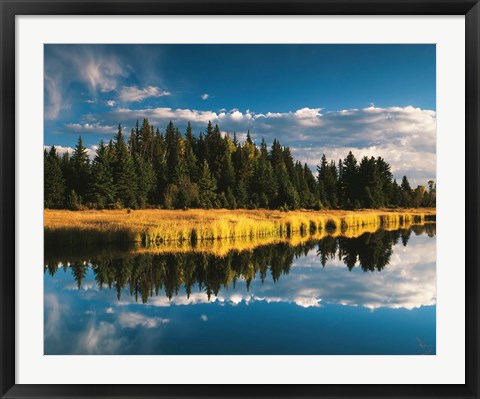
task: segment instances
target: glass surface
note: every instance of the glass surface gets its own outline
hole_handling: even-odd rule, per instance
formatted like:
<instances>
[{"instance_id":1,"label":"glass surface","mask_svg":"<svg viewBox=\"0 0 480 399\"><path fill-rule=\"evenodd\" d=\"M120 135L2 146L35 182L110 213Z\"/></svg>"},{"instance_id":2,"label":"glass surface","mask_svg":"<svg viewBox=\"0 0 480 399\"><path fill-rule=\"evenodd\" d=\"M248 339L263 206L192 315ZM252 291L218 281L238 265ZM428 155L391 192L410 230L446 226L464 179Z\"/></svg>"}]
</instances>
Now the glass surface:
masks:
<instances>
[{"instance_id":1,"label":"glass surface","mask_svg":"<svg viewBox=\"0 0 480 399\"><path fill-rule=\"evenodd\" d=\"M246 250L228 249L229 243L212 243L212 249L185 246L177 249L113 248L71 249L50 251L46 248L44 283L44 354L49 355L84 354L236 354L387 355L393 354L432 355L436 354L436 254L435 223L407 229L366 233L356 238L330 237L301 243L283 242L260 245Z\"/></svg>"}]
</instances>

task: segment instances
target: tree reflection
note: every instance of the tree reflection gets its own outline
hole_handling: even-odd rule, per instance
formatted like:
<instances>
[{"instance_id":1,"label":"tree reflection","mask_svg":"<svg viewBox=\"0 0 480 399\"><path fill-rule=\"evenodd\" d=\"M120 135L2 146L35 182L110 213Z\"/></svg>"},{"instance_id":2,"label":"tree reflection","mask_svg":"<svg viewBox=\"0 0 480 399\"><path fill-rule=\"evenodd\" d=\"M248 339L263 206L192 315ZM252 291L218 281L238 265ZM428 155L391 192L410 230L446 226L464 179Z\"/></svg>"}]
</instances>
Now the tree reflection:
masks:
<instances>
[{"instance_id":1,"label":"tree reflection","mask_svg":"<svg viewBox=\"0 0 480 399\"><path fill-rule=\"evenodd\" d=\"M281 243L262 246L246 251L233 250L222 256L202 252L168 253L143 253L111 251L105 249L89 259L73 256L67 257L68 261L48 260L45 265L45 272L53 276L62 267L66 270L70 269L79 290L90 266L99 289L115 289L119 301L125 290L137 300L147 304L149 297L158 296L162 292L170 299L178 295L183 286L188 299L195 287L206 294L209 300L223 289L234 287L241 281L249 288L252 282L256 278L263 282L270 278L276 282L283 276L288 274L294 260L307 255L311 250L315 250L320 264L324 267L331 261L338 258L351 270L355 267L359 267L364 271L381 271L389 264L395 244L406 246L412 231L415 235L426 234L432 238L436 233L435 223L406 229L393 231L381 230L374 233L366 233L356 238L336 237L328 236L320 240L306 242L296 246L285 243Z\"/></svg>"}]
</instances>

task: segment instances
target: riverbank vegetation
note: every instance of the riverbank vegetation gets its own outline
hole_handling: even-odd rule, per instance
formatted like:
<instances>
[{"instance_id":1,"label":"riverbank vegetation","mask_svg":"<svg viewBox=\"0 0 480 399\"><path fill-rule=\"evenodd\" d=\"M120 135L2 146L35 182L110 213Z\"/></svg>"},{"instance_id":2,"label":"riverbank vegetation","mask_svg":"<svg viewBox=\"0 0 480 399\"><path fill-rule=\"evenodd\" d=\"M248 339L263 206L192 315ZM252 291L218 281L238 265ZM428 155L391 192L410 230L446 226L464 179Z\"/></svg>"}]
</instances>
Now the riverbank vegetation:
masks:
<instances>
[{"instance_id":1,"label":"riverbank vegetation","mask_svg":"<svg viewBox=\"0 0 480 399\"><path fill-rule=\"evenodd\" d=\"M239 243L246 246L256 243L268 242L274 239L301 237L311 237L320 238L325 235L341 234L351 238L367 231L372 232L380 228L396 229L435 220L435 209L378 210L359 210L353 211L335 210L313 211L293 211L285 212L274 210L204 210L200 209L184 210L91 210L85 211L45 210L44 215L45 236L46 246L61 244L75 246L115 243L138 243L145 247L166 246L179 246L204 245L200 243L222 240Z\"/></svg>"},{"instance_id":2,"label":"riverbank vegetation","mask_svg":"<svg viewBox=\"0 0 480 399\"><path fill-rule=\"evenodd\" d=\"M365 157L358 161L351 152L343 159L329 161L323 154L315 175L308 165L294 160L289 147L282 146L276 139L269 149L263 139L258 147L248 132L244 143L240 142L235 134L222 133L218 125L214 126L209 122L205 131L195 136L189 123L184 135L170 121L164 133L144 119L142 125L138 123L126 136L121 125L114 139L107 143L99 142L92 162L80 137L73 153L60 156L53 145L44 154L45 208L78 210L87 209L157 208L168 209L202 208L295 210L300 209L375 209L387 207L435 207L436 188L433 181L428 181L428 188L422 185L413 190L406 175L399 184L393 177L390 166L383 158Z\"/></svg>"}]
</instances>

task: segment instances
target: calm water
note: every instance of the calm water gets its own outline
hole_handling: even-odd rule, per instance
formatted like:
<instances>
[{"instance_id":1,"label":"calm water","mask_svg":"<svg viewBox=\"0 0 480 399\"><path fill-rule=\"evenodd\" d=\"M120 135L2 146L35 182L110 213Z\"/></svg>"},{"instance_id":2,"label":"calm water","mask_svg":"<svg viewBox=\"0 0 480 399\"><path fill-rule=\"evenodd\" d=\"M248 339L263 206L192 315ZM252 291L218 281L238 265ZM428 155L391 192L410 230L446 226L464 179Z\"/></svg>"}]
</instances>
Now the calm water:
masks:
<instances>
[{"instance_id":1,"label":"calm water","mask_svg":"<svg viewBox=\"0 0 480 399\"><path fill-rule=\"evenodd\" d=\"M252 251L230 252L224 257L192 252L177 254L159 254L106 250L59 256L47 253L44 278L44 354L363 354L395 354L432 355L436 353L436 249L435 228L433 224L407 230L370 232L357 238L327 238L294 247L284 243L259 247Z\"/></svg>"}]
</instances>

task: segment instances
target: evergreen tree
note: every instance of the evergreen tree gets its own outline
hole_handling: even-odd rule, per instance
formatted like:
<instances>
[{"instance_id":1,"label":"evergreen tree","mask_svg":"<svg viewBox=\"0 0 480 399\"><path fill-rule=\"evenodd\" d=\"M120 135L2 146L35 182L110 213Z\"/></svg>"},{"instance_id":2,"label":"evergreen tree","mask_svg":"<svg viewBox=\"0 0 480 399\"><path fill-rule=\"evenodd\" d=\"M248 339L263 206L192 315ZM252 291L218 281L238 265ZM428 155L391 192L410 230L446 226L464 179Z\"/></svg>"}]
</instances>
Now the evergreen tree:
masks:
<instances>
[{"instance_id":1,"label":"evergreen tree","mask_svg":"<svg viewBox=\"0 0 480 399\"><path fill-rule=\"evenodd\" d=\"M413 190L412 190L409 182L407 177L403 176L401 184L402 196L402 200L401 205L404 207L408 207L412 206L412 202Z\"/></svg>"},{"instance_id":2,"label":"evergreen tree","mask_svg":"<svg viewBox=\"0 0 480 399\"><path fill-rule=\"evenodd\" d=\"M88 193L89 189L90 167L87 149L83 145L83 141L81 136L80 136L77 143L70 160L71 171L73 179L71 185L72 189L79 195L81 200L85 199Z\"/></svg>"},{"instance_id":3,"label":"evergreen tree","mask_svg":"<svg viewBox=\"0 0 480 399\"><path fill-rule=\"evenodd\" d=\"M363 191L358 192L360 195L360 202L363 207L368 208L377 208L385 206L385 201L382 189L383 189L381 178L375 158L371 157L369 158L365 156L362 159L360 163L358 172L359 184Z\"/></svg>"},{"instance_id":4,"label":"evergreen tree","mask_svg":"<svg viewBox=\"0 0 480 399\"><path fill-rule=\"evenodd\" d=\"M251 192L255 194L257 197L256 201L259 207L267 208L276 201L278 184L275 178L273 169L266 156L262 156L257 160L253 175L251 187Z\"/></svg>"},{"instance_id":5,"label":"evergreen tree","mask_svg":"<svg viewBox=\"0 0 480 399\"><path fill-rule=\"evenodd\" d=\"M135 154L133 158L133 162L135 166L136 178L136 184L137 188L136 193L136 202L138 206L142 208L146 206L153 190L155 186L155 173L152 164L146 160L138 154Z\"/></svg>"},{"instance_id":6,"label":"evergreen tree","mask_svg":"<svg viewBox=\"0 0 480 399\"><path fill-rule=\"evenodd\" d=\"M169 182L173 181L173 177L175 174L175 170L180 160L180 153L179 140L180 138L178 132L175 128L171 120L167 126L165 138L166 148L166 157L167 177L169 177Z\"/></svg>"},{"instance_id":7,"label":"evergreen tree","mask_svg":"<svg viewBox=\"0 0 480 399\"><path fill-rule=\"evenodd\" d=\"M140 129L139 140L139 149L141 157L147 161L147 162L151 162L153 153L152 148L153 150L153 140L154 138L153 127L149 125L148 119L144 118L142 125Z\"/></svg>"},{"instance_id":8,"label":"evergreen tree","mask_svg":"<svg viewBox=\"0 0 480 399\"><path fill-rule=\"evenodd\" d=\"M116 195L116 199L125 207L133 208L137 208L137 202L136 195L137 187L135 166L126 144L123 139L122 128L120 124L115 139L115 158L113 166L113 175Z\"/></svg>"},{"instance_id":9,"label":"evergreen tree","mask_svg":"<svg viewBox=\"0 0 480 399\"><path fill-rule=\"evenodd\" d=\"M376 159L377 170L379 175L381 187L380 189L382 193L384 201L383 206L388 206L393 205L395 201L394 194L393 179L393 175L391 172L391 167L381 156Z\"/></svg>"},{"instance_id":10,"label":"evergreen tree","mask_svg":"<svg viewBox=\"0 0 480 399\"><path fill-rule=\"evenodd\" d=\"M218 206L216 193L217 185L215 178L212 175L207 161L205 159L202 166L200 178L198 183L199 191L199 197L198 202L200 207L208 209L214 207Z\"/></svg>"},{"instance_id":11,"label":"evergreen tree","mask_svg":"<svg viewBox=\"0 0 480 399\"><path fill-rule=\"evenodd\" d=\"M360 207L359 194L360 188L360 184L358 178L358 169L357 162L352 152L350 151L347 156L344 160L342 166L341 180L339 180L340 187L341 193L342 191L343 206L347 208L356 208Z\"/></svg>"},{"instance_id":12,"label":"evergreen tree","mask_svg":"<svg viewBox=\"0 0 480 399\"><path fill-rule=\"evenodd\" d=\"M308 208L318 208L318 199L319 195L318 184L311 170L305 162L303 169L304 180L305 180L307 186L308 194L310 198L308 204Z\"/></svg>"},{"instance_id":13,"label":"evergreen tree","mask_svg":"<svg viewBox=\"0 0 480 399\"><path fill-rule=\"evenodd\" d=\"M90 188L90 194L89 196L91 200L98 208L102 209L106 207L112 207L115 201L115 189L113 175L113 168L114 156L113 151L106 146L102 140L97 148L95 157L92 163L92 176Z\"/></svg>"},{"instance_id":14,"label":"evergreen tree","mask_svg":"<svg viewBox=\"0 0 480 399\"><path fill-rule=\"evenodd\" d=\"M63 207L65 199L64 197L65 189L65 181L63 176L59 157L58 157L55 146L52 146L49 152L44 151L44 204L45 208L59 208Z\"/></svg>"},{"instance_id":15,"label":"evergreen tree","mask_svg":"<svg viewBox=\"0 0 480 399\"><path fill-rule=\"evenodd\" d=\"M186 173L190 178L191 182L197 182L199 178L199 170L198 159L196 155L197 147L197 141L192 132L192 128L190 122L188 122L185 138L185 163Z\"/></svg>"},{"instance_id":16,"label":"evergreen tree","mask_svg":"<svg viewBox=\"0 0 480 399\"><path fill-rule=\"evenodd\" d=\"M110 140L107 146L101 141L91 165L81 136L71 157L66 153L60 158L56 153L55 147L44 153L45 195L45 207L67 207L71 209L117 207L121 206L134 208L152 206L172 208L200 207L205 208L272 208L283 209L360 208L376 208L388 206L436 206L436 189L434 181L428 181L428 190L423 185L412 191L407 177L403 177L400 187L393 178L390 165L382 158L364 157L359 164L351 152L336 165L333 160L329 163L324 153L319 163L315 178L309 166L294 159L288 146L283 148L278 140L274 139L269 152L265 139L256 147L249 130L245 141L241 144L235 132L232 140L228 132L223 136L218 125L213 126L210 121L205 131L196 138L189 122L183 136L170 120L164 135L144 118L141 127L138 122L131 130L126 144L120 125L114 140Z\"/></svg>"},{"instance_id":17,"label":"evergreen tree","mask_svg":"<svg viewBox=\"0 0 480 399\"><path fill-rule=\"evenodd\" d=\"M151 200L153 204L159 205L163 205L163 201L166 187L168 183L167 173L168 174L166 161L167 159L166 155L167 153L166 148L166 144L165 139L157 128L154 139L152 152L153 154L153 159L154 183L154 187L151 193Z\"/></svg>"},{"instance_id":18,"label":"evergreen tree","mask_svg":"<svg viewBox=\"0 0 480 399\"><path fill-rule=\"evenodd\" d=\"M319 193L319 198L323 206L330 208L336 208L338 204L337 193L337 170L334 162L333 161L329 164L325 155L323 153L320 164L317 168L318 176L317 176L319 187L318 191Z\"/></svg>"}]
</instances>

